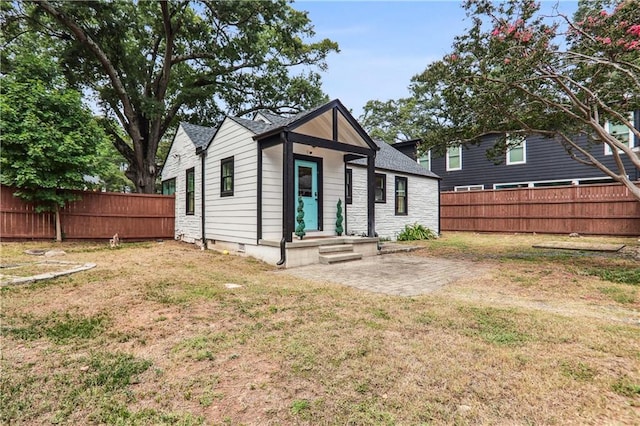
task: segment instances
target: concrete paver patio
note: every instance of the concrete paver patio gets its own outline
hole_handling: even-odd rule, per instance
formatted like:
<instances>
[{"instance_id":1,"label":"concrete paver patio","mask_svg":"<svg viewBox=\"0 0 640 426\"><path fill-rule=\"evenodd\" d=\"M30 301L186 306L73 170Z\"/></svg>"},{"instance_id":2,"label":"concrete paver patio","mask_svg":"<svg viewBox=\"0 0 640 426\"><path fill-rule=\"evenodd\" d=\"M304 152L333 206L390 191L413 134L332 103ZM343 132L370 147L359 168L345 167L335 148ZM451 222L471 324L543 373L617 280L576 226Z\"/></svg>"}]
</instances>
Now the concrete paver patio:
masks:
<instances>
[{"instance_id":1,"label":"concrete paver patio","mask_svg":"<svg viewBox=\"0 0 640 426\"><path fill-rule=\"evenodd\" d=\"M487 267L469 261L419 257L404 253L392 254L368 257L357 261L327 265L317 264L282 270L281 272L302 278L317 281L341 284L372 292L403 296L414 296L432 292L445 285L466 277L476 276L488 271Z\"/></svg>"}]
</instances>

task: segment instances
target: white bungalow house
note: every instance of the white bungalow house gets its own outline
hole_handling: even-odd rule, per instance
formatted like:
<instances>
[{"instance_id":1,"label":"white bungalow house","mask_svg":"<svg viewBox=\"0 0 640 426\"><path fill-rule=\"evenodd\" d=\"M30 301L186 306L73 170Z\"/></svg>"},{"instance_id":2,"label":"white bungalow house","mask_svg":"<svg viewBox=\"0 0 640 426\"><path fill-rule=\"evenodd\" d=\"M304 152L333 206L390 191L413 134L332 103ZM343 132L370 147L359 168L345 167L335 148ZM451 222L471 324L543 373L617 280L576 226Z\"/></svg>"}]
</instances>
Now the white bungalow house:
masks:
<instances>
[{"instance_id":1,"label":"white bungalow house","mask_svg":"<svg viewBox=\"0 0 640 426\"><path fill-rule=\"evenodd\" d=\"M420 223L439 233L439 177L387 144L374 142L338 99L288 118L265 112L257 113L253 120L227 116L216 129L181 122L162 170L163 193L176 196L175 238L217 249L242 252L267 262L290 267L313 263L346 260L377 254L378 237L394 239L406 224ZM301 240L295 235L298 200L303 202L306 235ZM342 200L345 234L337 237L335 228L338 200Z\"/></svg>"}]
</instances>

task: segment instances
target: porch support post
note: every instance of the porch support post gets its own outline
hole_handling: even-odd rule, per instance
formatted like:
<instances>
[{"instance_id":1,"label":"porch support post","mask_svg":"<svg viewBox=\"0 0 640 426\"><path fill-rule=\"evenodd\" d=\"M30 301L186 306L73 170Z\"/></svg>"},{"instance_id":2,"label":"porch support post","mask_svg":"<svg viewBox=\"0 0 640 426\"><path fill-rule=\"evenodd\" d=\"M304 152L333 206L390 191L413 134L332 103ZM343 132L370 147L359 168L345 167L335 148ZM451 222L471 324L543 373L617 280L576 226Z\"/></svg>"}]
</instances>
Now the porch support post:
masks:
<instances>
[{"instance_id":1,"label":"porch support post","mask_svg":"<svg viewBox=\"0 0 640 426\"><path fill-rule=\"evenodd\" d=\"M292 242L292 236L294 229L294 173L293 150L293 145L288 136L288 132L282 132L280 137L283 145L283 198L282 219L283 239L287 242Z\"/></svg>"},{"instance_id":2,"label":"porch support post","mask_svg":"<svg viewBox=\"0 0 640 426\"><path fill-rule=\"evenodd\" d=\"M263 216L262 205L262 193L263 189L262 185L263 179L263 149L260 143L256 143L257 147L257 203L257 216L256 227L257 225L256 233L257 239L256 244L258 244L262 238L262 220Z\"/></svg>"},{"instance_id":3,"label":"porch support post","mask_svg":"<svg viewBox=\"0 0 640 426\"><path fill-rule=\"evenodd\" d=\"M368 225L367 230L368 237L375 237L375 152L374 152L367 155L367 215L368 219L367 221Z\"/></svg>"}]
</instances>

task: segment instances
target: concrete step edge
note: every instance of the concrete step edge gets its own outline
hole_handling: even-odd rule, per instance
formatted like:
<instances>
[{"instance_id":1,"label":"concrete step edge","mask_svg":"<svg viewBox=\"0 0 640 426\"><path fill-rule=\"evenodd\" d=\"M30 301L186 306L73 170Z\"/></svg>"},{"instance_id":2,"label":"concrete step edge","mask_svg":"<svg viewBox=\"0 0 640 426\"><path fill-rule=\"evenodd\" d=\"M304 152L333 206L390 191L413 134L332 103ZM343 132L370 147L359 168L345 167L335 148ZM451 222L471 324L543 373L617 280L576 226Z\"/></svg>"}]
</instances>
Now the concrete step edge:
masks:
<instances>
[{"instance_id":1,"label":"concrete step edge","mask_svg":"<svg viewBox=\"0 0 640 426\"><path fill-rule=\"evenodd\" d=\"M325 264L329 264L341 262L354 260L358 260L362 259L362 253L337 253L335 254L330 254L320 255L319 258L320 263Z\"/></svg>"},{"instance_id":2,"label":"concrete step edge","mask_svg":"<svg viewBox=\"0 0 640 426\"><path fill-rule=\"evenodd\" d=\"M317 249L319 249L319 253L325 253L346 252L352 252L353 250L353 245L349 244L341 244L337 245L333 245L321 246Z\"/></svg>"}]
</instances>

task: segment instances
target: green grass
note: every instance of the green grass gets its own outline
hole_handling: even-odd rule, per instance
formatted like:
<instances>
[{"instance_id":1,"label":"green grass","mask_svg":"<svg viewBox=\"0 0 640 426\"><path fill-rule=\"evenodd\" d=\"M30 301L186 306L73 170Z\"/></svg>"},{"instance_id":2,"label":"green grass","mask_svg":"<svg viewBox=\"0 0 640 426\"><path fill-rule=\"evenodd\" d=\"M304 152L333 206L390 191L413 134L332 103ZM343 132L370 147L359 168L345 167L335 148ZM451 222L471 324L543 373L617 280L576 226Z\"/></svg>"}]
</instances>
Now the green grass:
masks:
<instances>
[{"instance_id":1,"label":"green grass","mask_svg":"<svg viewBox=\"0 0 640 426\"><path fill-rule=\"evenodd\" d=\"M199 361L207 360L211 361L215 359L216 354L220 351L229 347L232 337L224 333L215 333L207 335L199 335L184 340L173 347L172 352L181 354L186 357Z\"/></svg>"},{"instance_id":2,"label":"green grass","mask_svg":"<svg viewBox=\"0 0 640 426\"><path fill-rule=\"evenodd\" d=\"M631 398L640 396L640 383L633 383L629 377L625 376L620 378L613 383L612 389L617 393L623 396L629 397Z\"/></svg>"},{"instance_id":3,"label":"green grass","mask_svg":"<svg viewBox=\"0 0 640 426\"><path fill-rule=\"evenodd\" d=\"M100 335L105 329L109 321L107 317L103 315L99 315L87 317L81 316L76 316L69 313L60 314L55 312L47 316L41 318L37 318L30 315L23 316L20 321L23 326L3 326L3 331L10 334L19 339L26 340L37 340L45 337L56 343L65 343L73 339L93 339Z\"/></svg>"},{"instance_id":4,"label":"green grass","mask_svg":"<svg viewBox=\"0 0 640 426\"><path fill-rule=\"evenodd\" d=\"M622 266L616 267L607 267L603 266L598 268L592 268L585 270L588 275L596 276L604 280L616 283L635 285L640 285L640 267L626 267Z\"/></svg>"},{"instance_id":5,"label":"green grass","mask_svg":"<svg viewBox=\"0 0 640 426\"><path fill-rule=\"evenodd\" d=\"M622 304L631 304L635 303L636 299L636 290L632 288L608 287L603 287L598 290L603 294L609 296L613 300Z\"/></svg>"},{"instance_id":6,"label":"green grass","mask_svg":"<svg viewBox=\"0 0 640 426\"><path fill-rule=\"evenodd\" d=\"M562 361L560 364L560 369L562 374L575 380L582 381L592 381L596 373L595 369L584 363L580 361L571 360L569 361Z\"/></svg>"},{"instance_id":7,"label":"green grass","mask_svg":"<svg viewBox=\"0 0 640 426\"><path fill-rule=\"evenodd\" d=\"M20 380L14 375L10 376L3 375L0 384L0 403L3 407L0 411L0 424L10 424L19 419L26 424L30 423L28 415L48 415L51 423L66 423L73 412L91 407L102 407L96 415L106 423L123 423L132 415L125 409L115 409L133 401L132 396L128 389L130 385L136 381L137 376L144 372L152 365L151 361L136 358L129 354L102 352L75 359L68 358L63 365L48 366L50 370L37 373L30 364L25 366L18 372ZM36 403L41 399L49 401L44 406Z\"/></svg>"},{"instance_id":8,"label":"green grass","mask_svg":"<svg viewBox=\"0 0 640 426\"><path fill-rule=\"evenodd\" d=\"M190 413L176 413L172 412L166 413L160 412L154 409L147 408L137 411L131 411L125 404L107 400L102 402L97 412L89 418L96 424L121 425L168 425L191 426L197 426L206 424L203 416L195 416Z\"/></svg>"},{"instance_id":9,"label":"green grass","mask_svg":"<svg viewBox=\"0 0 640 426\"><path fill-rule=\"evenodd\" d=\"M136 375L144 372L152 365L152 361L137 359L127 354L119 353L117 354L94 354L87 361L88 366L87 375L84 381L85 387L101 387L108 391L120 390L128 386Z\"/></svg>"},{"instance_id":10,"label":"green grass","mask_svg":"<svg viewBox=\"0 0 640 426\"><path fill-rule=\"evenodd\" d=\"M522 330L522 323L515 318L519 314L511 309L505 309L469 307L463 307L458 311L469 320L462 323L462 332L467 335L476 336L489 343L503 346L522 345L533 340L533 336Z\"/></svg>"},{"instance_id":11,"label":"green grass","mask_svg":"<svg viewBox=\"0 0 640 426\"><path fill-rule=\"evenodd\" d=\"M309 409L311 404L308 400L295 400L291 405L291 410L292 414L297 415L301 414L304 411Z\"/></svg>"},{"instance_id":12,"label":"green grass","mask_svg":"<svg viewBox=\"0 0 640 426\"><path fill-rule=\"evenodd\" d=\"M412 297L394 297L290 276L253 260L196 250L190 245L171 242L93 252L77 247L79 261L102 261L94 271L46 283L2 289L3 355L0 359L0 424L106 424L110 425L295 424L387 425L400 424L564 424L574 422L635 424L638 418L640 339L637 317L637 287L626 283L608 283L585 273L586 269L631 270L637 265L632 259L596 254L555 255L529 249L534 236L526 236L526 245L518 242L521 236L456 235L416 244L425 247L411 256L439 256L483 262L489 271L451 284L434 293ZM73 296L72 308L61 308L61 297ZM227 281L245 285L239 289L225 289Z\"/></svg>"}]
</instances>

